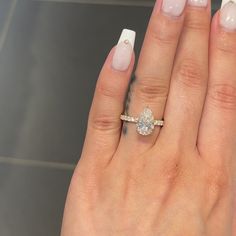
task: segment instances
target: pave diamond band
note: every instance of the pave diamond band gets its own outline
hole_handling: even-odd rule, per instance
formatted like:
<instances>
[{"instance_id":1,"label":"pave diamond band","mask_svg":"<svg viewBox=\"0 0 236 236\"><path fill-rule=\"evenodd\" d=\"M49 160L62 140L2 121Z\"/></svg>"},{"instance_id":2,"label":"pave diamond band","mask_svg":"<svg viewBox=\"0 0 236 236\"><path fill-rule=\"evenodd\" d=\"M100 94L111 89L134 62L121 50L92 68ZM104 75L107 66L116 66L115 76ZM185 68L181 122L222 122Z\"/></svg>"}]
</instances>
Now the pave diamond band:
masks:
<instances>
[{"instance_id":1,"label":"pave diamond band","mask_svg":"<svg viewBox=\"0 0 236 236\"><path fill-rule=\"evenodd\" d=\"M164 121L162 120L155 120L151 109L147 107L143 111L139 116L140 117L134 117L127 115L121 115L120 118L121 120L126 122L135 123L136 125L137 132L142 135L146 136L151 134L156 126L158 126L163 127L164 123Z\"/></svg>"},{"instance_id":2,"label":"pave diamond band","mask_svg":"<svg viewBox=\"0 0 236 236\"><path fill-rule=\"evenodd\" d=\"M127 115L121 115L120 118L123 122L124 121L132 123L137 123L139 119L139 118L132 117ZM154 126L161 126L161 128L164 124L164 121L162 120L154 120L153 122Z\"/></svg>"},{"instance_id":3,"label":"pave diamond band","mask_svg":"<svg viewBox=\"0 0 236 236\"><path fill-rule=\"evenodd\" d=\"M123 121L129 122L132 123L137 123L138 122L138 118L133 117L126 115L121 115L120 119Z\"/></svg>"}]
</instances>

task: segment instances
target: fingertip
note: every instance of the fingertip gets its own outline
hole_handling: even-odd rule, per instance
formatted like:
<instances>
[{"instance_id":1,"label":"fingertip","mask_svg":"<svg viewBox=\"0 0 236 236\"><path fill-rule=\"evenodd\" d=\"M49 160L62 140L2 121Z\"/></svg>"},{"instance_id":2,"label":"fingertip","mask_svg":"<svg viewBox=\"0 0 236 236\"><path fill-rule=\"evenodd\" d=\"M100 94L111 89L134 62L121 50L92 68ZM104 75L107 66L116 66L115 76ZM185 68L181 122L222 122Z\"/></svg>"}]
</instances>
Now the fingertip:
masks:
<instances>
[{"instance_id":1,"label":"fingertip","mask_svg":"<svg viewBox=\"0 0 236 236\"><path fill-rule=\"evenodd\" d=\"M136 32L132 30L124 29L122 32L117 45L114 51L111 65L113 69L120 72L124 72L128 70L130 67L132 59L134 49L136 34Z\"/></svg>"}]
</instances>

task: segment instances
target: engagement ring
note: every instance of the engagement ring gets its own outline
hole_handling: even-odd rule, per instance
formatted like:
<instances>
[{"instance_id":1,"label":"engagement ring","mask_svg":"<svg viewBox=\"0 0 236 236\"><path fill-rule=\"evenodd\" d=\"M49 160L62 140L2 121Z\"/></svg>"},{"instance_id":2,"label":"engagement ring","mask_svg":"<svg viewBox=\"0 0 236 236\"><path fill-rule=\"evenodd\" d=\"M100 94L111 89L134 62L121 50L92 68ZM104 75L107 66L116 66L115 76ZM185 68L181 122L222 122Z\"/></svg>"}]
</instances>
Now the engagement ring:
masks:
<instances>
[{"instance_id":1,"label":"engagement ring","mask_svg":"<svg viewBox=\"0 0 236 236\"><path fill-rule=\"evenodd\" d=\"M120 119L123 121L133 123L135 123L137 128L136 129L139 134L145 136L150 135L153 131L156 125L157 126L163 127L164 123L164 121L162 120L155 120L151 109L147 107L143 111L139 116L140 117L134 117L127 115L121 115Z\"/></svg>"}]
</instances>

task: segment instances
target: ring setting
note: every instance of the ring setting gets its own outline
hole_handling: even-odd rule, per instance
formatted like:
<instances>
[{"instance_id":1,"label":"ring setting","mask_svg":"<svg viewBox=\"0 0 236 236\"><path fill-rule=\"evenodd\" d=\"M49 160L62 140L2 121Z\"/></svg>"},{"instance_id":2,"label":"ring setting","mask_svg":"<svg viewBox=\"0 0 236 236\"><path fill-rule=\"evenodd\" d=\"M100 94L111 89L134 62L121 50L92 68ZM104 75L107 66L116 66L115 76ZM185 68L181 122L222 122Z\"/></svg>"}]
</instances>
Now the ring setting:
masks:
<instances>
[{"instance_id":1,"label":"ring setting","mask_svg":"<svg viewBox=\"0 0 236 236\"><path fill-rule=\"evenodd\" d=\"M143 136L147 136L153 133L155 126L163 127L164 123L164 121L162 120L155 120L153 114L152 110L148 107L147 107L140 113L139 117L134 117L127 115L121 115L120 119L123 121L133 123L137 124L136 125L136 129L139 134Z\"/></svg>"}]
</instances>

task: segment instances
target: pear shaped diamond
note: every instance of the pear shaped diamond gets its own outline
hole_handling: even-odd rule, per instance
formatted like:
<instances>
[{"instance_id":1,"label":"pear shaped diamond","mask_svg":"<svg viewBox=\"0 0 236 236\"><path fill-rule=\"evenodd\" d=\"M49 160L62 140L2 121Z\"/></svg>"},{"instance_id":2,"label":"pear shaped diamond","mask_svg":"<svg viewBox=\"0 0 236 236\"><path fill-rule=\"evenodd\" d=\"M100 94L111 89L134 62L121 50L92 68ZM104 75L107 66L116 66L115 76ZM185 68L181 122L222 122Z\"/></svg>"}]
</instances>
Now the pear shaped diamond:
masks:
<instances>
[{"instance_id":1,"label":"pear shaped diamond","mask_svg":"<svg viewBox=\"0 0 236 236\"><path fill-rule=\"evenodd\" d=\"M145 108L143 112L140 115L138 119L137 126L137 132L142 135L146 136L151 134L153 131L155 126L154 125L154 117L152 112L151 109L147 108Z\"/></svg>"}]
</instances>

